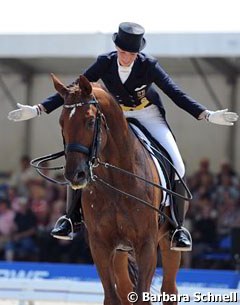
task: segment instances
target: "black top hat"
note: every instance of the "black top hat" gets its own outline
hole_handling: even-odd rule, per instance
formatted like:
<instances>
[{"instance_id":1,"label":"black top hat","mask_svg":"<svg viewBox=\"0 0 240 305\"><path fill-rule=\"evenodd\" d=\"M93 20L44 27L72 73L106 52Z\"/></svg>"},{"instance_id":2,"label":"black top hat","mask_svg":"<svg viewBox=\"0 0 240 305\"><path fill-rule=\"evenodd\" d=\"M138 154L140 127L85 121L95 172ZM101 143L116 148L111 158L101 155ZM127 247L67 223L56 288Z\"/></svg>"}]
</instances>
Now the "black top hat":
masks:
<instances>
[{"instance_id":1,"label":"black top hat","mask_svg":"<svg viewBox=\"0 0 240 305\"><path fill-rule=\"evenodd\" d=\"M146 43L145 37L144 39L143 36L145 32L144 28L140 25L135 23L128 22L124 22L119 25L119 28L118 33L114 33L112 38L116 46L125 51L130 52L136 52L136 53L140 51L145 47Z\"/></svg>"}]
</instances>

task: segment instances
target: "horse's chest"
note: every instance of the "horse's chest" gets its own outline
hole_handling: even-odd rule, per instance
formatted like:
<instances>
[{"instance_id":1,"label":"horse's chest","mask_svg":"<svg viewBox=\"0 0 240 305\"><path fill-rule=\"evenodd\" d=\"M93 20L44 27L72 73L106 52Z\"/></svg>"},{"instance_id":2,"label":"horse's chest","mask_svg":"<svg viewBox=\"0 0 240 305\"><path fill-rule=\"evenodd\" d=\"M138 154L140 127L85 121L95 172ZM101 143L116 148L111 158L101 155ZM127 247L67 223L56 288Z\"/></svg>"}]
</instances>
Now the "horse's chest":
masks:
<instances>
[{"instance_id":1,"label":"horse's chest","mask_svg":"<svg viewBox=\"0 0 240 305\"><path fill-rule=\"evenodd\" d=\"M92 192L91 190L84 194L83 201L83 209L85 220L89 233L93 236L106 239L106 238L111 240L116 244L120 243L126 245L130 241L136 240L147 234L149 227L149 222L151 218L146 216L154 215L151 211L147 209L134 200L131 200L117 196L106 197L106 193L98 192ZM151 222L154 222L153 218Z\"/></svg>"}]
</instances>

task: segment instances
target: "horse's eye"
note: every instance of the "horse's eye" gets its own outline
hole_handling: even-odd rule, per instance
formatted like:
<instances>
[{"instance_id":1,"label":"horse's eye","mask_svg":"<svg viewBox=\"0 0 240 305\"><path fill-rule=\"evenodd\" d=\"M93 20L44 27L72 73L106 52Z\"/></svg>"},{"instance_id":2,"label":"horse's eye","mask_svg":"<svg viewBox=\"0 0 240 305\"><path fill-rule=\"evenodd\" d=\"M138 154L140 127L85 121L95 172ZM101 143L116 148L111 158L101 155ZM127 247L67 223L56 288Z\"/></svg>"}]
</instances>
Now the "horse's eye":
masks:
<instances>
[{"instance_id":1,"label":"horse's eye","mask_svg":"<svg viewBox=\"0 0 240 305\"><path fill-rule=\"evenodd\" d=\"M92 118L88 120L87 125L88 128L91 129L94 127L95 123L95 118Z\"/></svg>"}]
</instances>

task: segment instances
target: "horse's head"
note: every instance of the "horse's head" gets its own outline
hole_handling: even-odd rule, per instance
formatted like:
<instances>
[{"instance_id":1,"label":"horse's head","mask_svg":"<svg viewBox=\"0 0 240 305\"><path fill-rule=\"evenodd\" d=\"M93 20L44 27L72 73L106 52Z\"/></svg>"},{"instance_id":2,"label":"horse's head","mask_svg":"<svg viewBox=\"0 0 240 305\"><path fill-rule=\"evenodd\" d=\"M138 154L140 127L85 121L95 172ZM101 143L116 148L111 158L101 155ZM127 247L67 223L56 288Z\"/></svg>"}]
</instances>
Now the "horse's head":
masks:
<instances>
[{"instance_id":1,"label":"horse's head","mask_svg":"<svg viewBox=\"0 0 240 305\"><path fill-rule=\"evenodd\" d=\"M92 87L89 81L84 76L80 76L78 82L74 85L67 87L55 76L52 74L55 89L63 97L64 101L63 109L60 118L60 123L64 140L66 160L65 177L70 183L72 188L77 189L85 187L90 180L91 176L91 163L97 156L100 146L101 138L101 125L103 116L99 108L98 102L92 92Z\"/></svg>"}]
</instances>

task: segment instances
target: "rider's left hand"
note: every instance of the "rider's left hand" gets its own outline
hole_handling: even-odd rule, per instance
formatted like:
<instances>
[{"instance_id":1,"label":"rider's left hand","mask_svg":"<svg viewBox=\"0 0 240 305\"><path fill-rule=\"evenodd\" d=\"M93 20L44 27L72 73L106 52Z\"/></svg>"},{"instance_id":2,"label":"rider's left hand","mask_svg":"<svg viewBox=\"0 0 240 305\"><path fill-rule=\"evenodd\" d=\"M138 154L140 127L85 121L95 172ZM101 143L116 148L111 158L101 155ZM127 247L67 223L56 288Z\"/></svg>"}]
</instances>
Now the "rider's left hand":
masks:
<instances>
[{"instance_id":1,"label":"rider's left hand","mask_svg":"<svg viewBox=\"0 0 240 305\"><path fill-rule=\"evenodd\" d=\"M224 109L224 110L211 111L207 110L206 119L208 121L215 124L231 126L237 121L239 117L237 113L233 112L228 112L228 109Z\"/></svg>"}]
</instances>

